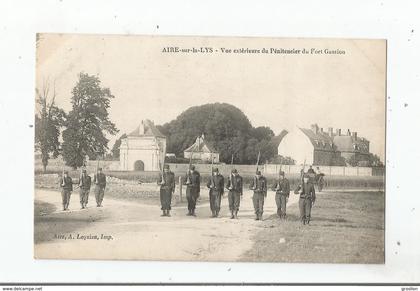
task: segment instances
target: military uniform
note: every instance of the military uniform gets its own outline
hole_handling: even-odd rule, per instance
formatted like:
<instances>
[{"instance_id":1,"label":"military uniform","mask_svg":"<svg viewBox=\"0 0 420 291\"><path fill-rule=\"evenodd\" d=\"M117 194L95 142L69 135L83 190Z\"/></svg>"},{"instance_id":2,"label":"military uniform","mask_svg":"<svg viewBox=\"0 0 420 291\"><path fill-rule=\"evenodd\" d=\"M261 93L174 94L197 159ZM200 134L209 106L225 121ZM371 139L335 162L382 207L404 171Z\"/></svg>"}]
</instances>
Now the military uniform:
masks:
<instances>
[{"instance_id":1,"label":"military uniform","mask_svg":"<svg viewBox=\"0 0 420 291\"><path fill-rule=\"evenodd\" d=\"M61 191L62 198L63 210L68 210L68 208L70 200L71 193L73 190L73 185L72 178L68 176L67 177L63 176L61 179L60 183Z\"/></svg>"},{"instance_id":2,"label":"military uniform","mask_svg":"<svg viewBox=\"0 0 420 291\"><path fill-rule=\"evenodd\" d=\"M160 193L161 209L163 212L163 216L170 216L169 211L171 210L171 206L172 194L174 193L175 189L175 176L173 172L169 171L167 172L163 172L163 175L161 172L159 179L158 184L160 184ZM163 181L162 179L163 176Z\"/></svg>"},{"instance_id":3,"label":"military uniform","mask_svg":"<svg viewBox=\"0 0 420 291\"><path fill-rule=\"evenodd\" d=\"M286 218L286 206L290 193L290 186L289 182L286 178L282 177L284 178L282 179L277 180L275 184L273 185L272 190L276 191L275 202L276 200L277 209L277 213L280 218Z\"/></svg>"},{"instance_id":4,"label":"military uniform","mask_svg":"<svg viewBox=\"0 0 420 291\"><path fill-rule=\"evenodd\" d=\"M191 173L189 170L185 177L186 191L186 196L188 203L188 211L189 211L187 215L191 215L195 216L196 201L199 196L200 192L200 175L198 171L193 170Z\"/></svg>"},{"instance_id":5,"label":"military uniform","mask_svg":"<svg viewBox=\"0 0 420 291\"><path fill-rule=\"evenodd\" d=\"M237 214L239 210L241 196L243 195L243 180L241 176L237 174L236 169L232 172L234 173L229 176L227 183L227 186L226 186L229 191L228 195L229 207L229 208L231 212L231 218L237 218Z\"/></svg>"},{"instance_id":6,"label":"military uniform","mask_svg":"<svg viewBox=\"0 0 420 291\"><path fill-rule=\"evenodd\" d=\"M97 206L97 207L101 207L104 196L104 192L106 187L106 178L105 174L101 172L102 173L99 173L95 174L94 178L95 190L95 195Z\"/></svg>"},{"instance_id":7,"label":"military uniform","mask_svg":"<svg viewBox=\"0 0 420 291\"><path fill-rule=\"evenodd\" d=\"M255 176L251 183L250 187L253 191L254 189L253 199L253 203L256 216L255 220L262 220L263 211L264 203L264 198L266 197L267 193L267 182L265 177L261 176Z\"/></svg>"},{"instance_id":8,"label":"military uniform","mask_svg":"<svg viewBox=\"0 0 420 291\"><path fill-rule=\"evenodd\" d=\"M301 220L303 224L309 224L311 216L311 210L312 206L315 201L316 198L315 193L315 189L313 183L309 182L299 185L298 187L295 191L295 193L300 194L299 203L299 207Z\"/></svg>"},{"instance_id":9,"label":"military uniform","mask_svg":"<svg viewBox=\"0 0 420 291\"><path fill-rule=\"evenodd\" d=\"M212 212L212 217L217 217L219 213L220 209L221 202L221 198L224 193L224 178L221 174L217 172L217 174L211 176L207 184L208 189L209 187L209 192L210 208Z\"/></svg>"},{"instance_id":10,"label":"military uniform","mask_svg":"<svg viewBox=\"0 0 420 291\"><path fill-rule=\"evenodd\" d=\"M86 206L88 202L88 199L91 186L91 177L87 175L85 173L81 176L79 184L80 194L80 203L83 210Z\"/></svg>"}]
</instances>

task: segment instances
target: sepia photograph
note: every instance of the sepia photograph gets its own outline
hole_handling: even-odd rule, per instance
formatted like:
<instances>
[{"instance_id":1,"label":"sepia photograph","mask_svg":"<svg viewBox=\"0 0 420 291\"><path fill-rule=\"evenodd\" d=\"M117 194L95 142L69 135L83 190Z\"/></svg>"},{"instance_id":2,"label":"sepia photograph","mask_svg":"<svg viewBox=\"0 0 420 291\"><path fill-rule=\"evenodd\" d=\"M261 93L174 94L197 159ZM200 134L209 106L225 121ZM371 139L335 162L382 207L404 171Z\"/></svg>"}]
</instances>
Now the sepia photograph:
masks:
<instances>
[{"instance_id":1,"label":"sepia photograph","mask_svg":"<svg viewBox=\"0 0 420 291\"><path fill-rule=\"evenodd\" d=\"M379 39L161 36L39 33L36 37L34 176L34 259L138 260L161 261L385 264L385 154L387 41Z\"/></svg>"}]
</instances>

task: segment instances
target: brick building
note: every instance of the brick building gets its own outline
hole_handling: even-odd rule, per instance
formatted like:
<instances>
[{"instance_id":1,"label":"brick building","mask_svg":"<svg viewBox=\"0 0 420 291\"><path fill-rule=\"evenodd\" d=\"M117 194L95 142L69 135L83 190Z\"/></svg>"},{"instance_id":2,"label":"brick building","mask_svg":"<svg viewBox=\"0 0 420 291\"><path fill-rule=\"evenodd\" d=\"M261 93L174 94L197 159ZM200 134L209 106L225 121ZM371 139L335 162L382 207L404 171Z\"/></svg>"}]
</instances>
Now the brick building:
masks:
<instances>
[{"instance_id":1,"label":"brick building","mask_svg":"<svg viewBox=\"0 0 420 291\"><path fill-rule=\"evenodd\" d=\"M344 165L353 159L358 161L363 164L368 162L370 154L369 149L369 140L358 136L357 132L352 132L349 130L343 135L340 128L335 131L331 127L326 131L318 126L317 124L313 124L309 129L305 128L297 128L286 135L281 142L278 149L280 155L285 156L289 156L294 159L299 164L306 162L306 164L322 165L327 166Z\"/></svg>"}]
</instances>

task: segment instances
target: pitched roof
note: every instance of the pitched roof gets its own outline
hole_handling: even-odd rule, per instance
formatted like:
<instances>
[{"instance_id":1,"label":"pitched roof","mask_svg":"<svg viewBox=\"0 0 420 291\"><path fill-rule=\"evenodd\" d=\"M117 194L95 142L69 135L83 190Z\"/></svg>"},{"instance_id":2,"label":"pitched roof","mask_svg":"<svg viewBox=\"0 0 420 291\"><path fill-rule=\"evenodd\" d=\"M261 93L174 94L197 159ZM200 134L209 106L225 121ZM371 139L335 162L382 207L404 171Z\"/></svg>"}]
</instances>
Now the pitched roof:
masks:
<instances>
[{"instance_id":1,"label":"pitched roof","mask_svg":"<svg viewBox=\"0 0 420 291\"><path fill-rule=\"evenodd\" d=\"M354 151L369 153L369 141L362 137L356 137L352 135L341 135L335 134L331 132L331 135L321 130L318 130L318 126L315 124L312 129L299 128L310 140L315 149L322 150L335 150L349 152L356 152Z\"/></svg>"},{"instance_id":2,"label":"pitched roof","mask_svg":"<svg viewBox=\"0 0 420 291\"><path fill-rule=\"evenodd\" d=\"M326 132L318 131L318 133L317 133L310 129L300 128L299 128L310 140L315 149L331 150L334 146L333 139Z\"/></svg>"},{"instance_id":3,"label":"pitched roof","mask_svg":"<svg viewBox=\"0 0 420 291\"><path fill-rule=\"evenodd\" d=\"M197 137L195 142L191 146L184 150L184 152L202 152L213 153L217 153L217 151L204 139L204 135Z\"/></svg>"},{"instance_id":4,"label":"pitched roof","mask_svg":"<svg viewBox=\"0 0 420 291\"><path fill-rule=\"evenodd\" d=\"M140 124L135 130L128 134L128 136L148 136L161 137L165 137L158 129L151 120L145 119L146 120L142 120Z\"/></svg>"},{"instance_id":5,"label":"pitched roof","mask_svg":"<svg viewBox=\"0 0 420 291\"><path fill-rule=\"evenodd\" d=\"M369 141L362 137L358 137L356 138L353 136L349 135L345 135L337 136L338 135L334 136L334 143L337 147L337 150L342 151L349 152L353 152L355 151L368 153L369 151L368 152Z\"/></svg>"}]
</instances>

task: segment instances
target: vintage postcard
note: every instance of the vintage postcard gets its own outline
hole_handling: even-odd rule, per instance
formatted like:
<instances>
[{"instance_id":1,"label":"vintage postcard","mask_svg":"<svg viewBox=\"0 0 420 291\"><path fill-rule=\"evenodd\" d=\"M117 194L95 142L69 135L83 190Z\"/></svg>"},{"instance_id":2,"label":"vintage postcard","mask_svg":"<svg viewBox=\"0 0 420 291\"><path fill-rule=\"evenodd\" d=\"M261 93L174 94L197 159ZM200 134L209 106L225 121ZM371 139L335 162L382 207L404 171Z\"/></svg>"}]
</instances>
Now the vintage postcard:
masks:
<instances>
[{"instance_id":1,"label":"vintage postcard","mask_svg":"<svg viewBox=\"0 0 420 291\"><path fill-rule=\"evenodd\" d=\"M42 34L37 34L35 133L34 256L38 259L76 259L257 262L384 264L385 170L386 40L224 37L132 36L64 34Z\"/></svg>"}]
</instances>

